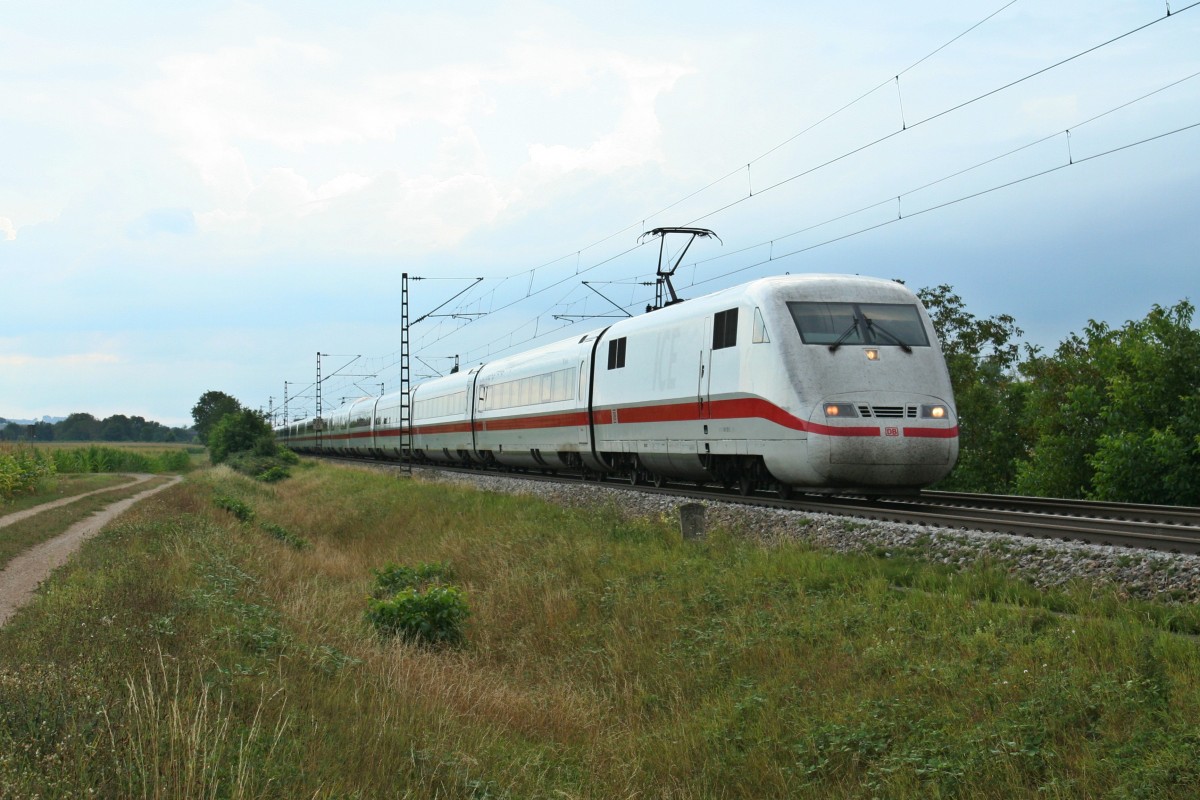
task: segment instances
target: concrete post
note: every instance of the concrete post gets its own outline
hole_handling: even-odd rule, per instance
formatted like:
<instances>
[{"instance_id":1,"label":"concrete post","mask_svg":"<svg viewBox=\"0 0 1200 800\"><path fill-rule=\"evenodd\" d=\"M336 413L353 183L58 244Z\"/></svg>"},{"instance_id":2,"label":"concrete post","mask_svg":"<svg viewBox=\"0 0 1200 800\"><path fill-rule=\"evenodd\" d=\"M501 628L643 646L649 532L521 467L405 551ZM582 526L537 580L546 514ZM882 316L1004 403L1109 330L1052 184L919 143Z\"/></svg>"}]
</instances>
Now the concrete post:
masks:
<instances>
[{"instance_id":1,"label":"concrete post","mask_svg":"<svg viewBox=\"0 0 1200 800\"><path fill-rule=\"evenodd\" d=\"M705 537L705 506L698 503L687 503L679 507L681 533L684 540L697 540Z\"/></svg>"}]
</instances>

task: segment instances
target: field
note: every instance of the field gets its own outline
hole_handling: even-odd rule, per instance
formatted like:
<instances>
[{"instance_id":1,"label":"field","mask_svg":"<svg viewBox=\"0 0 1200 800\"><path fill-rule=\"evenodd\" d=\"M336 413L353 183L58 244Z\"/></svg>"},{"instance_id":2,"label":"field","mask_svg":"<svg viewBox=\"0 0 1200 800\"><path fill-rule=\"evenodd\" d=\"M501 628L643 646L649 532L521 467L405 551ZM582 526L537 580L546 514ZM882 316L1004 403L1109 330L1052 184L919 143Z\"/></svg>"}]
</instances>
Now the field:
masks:
<instances>
[{"instance_id":1,"label":"field","mask_svg":"<svg viewBox=\"0 0 1200 800\"><path fill-rule=\"evenodd\" d=\"M836 557L789 543L767 548L715 530L702 542L681 542L675 520L630 520L616 507L584 511L353 469L307 465L281 484L260 484L224 468L195 472L181 485L142 503L93 541L0 634L0 796L272 797L667 798L1194 797L1200 789L1200 653L1196 639L1168 632L1198 617L1194 608L1135 605L1081 586L1067 593L1037 593L981 564L963 573L896 559ZM377 634L364 618L376 574L387 565L446 564L471 609L462 646L430 647Z\"/></svg>"},{"instance_id":2,"label":"field","mask_svg":"<svg viewBox=\"0 0 1200 800\"><path fill-rule=\"evenodd\" d=\"M154 443L86 444L64 442L32 445L22 444L0 444L0 511L8 511L30 497L55 494L63 480L60 476L99 473L150 473L185 472L197 466L204 451L203 447Z\"/></svg>"}]
</instances>

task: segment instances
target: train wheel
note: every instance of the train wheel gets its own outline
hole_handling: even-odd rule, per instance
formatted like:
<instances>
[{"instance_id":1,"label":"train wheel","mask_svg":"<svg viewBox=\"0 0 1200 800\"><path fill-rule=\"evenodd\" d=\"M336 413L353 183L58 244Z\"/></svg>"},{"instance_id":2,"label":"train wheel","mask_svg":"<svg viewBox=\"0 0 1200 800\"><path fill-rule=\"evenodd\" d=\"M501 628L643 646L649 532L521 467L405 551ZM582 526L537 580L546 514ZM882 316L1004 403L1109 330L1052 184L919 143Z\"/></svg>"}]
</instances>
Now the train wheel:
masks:
<instances>
[{"instance_id":1,"label":"train wheel","mask_svg":"<svg viewBox=\"0 0 1200 800\"><path fill-rule=\"evenodd\" d=\"M755 490L756 486L755 482L751 476L744 474L738 478L738 490L741 496L750 496Z\"/></svg>"},{"instance_id":2,"label":"train wheel","mask_svg":"<svg viewBox=\"0 0 1200 800\"><path fill-rule=\"evenodd\" d=\"M788 484L778 484L777 490L779 498L783 500L787 500L793 495L792 489Z\"/></svg>"},{"instance_id":3,"label":"train wheel","mask_svg":"<svg viewBox=\"0 0 1200 800\"><path fill-rule=\"evenodd\" d=\"M635 467L629 472L629 481L631 486L637 486L644 483L643 477L640 470Z\"/></svg>"},{"instance_id":4,"label":"train wheel","mask_svg":"<svg viewBox=\"0 0 1200 800\"><path fill-rule=\"evenodd\" d=\"M664 476L656 473L652 477L653 485L657 488L663 488L666 484L666 480Z\"/></svg>"}]
</instances>

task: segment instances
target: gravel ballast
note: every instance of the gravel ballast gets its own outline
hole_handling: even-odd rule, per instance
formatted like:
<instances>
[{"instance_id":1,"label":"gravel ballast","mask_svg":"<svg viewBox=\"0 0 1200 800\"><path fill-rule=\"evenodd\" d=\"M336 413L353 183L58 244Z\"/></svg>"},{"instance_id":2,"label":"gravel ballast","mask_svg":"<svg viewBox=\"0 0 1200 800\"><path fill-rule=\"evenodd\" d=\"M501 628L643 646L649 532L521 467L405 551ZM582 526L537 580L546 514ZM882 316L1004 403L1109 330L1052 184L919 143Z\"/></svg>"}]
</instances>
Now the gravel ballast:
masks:
<instances>
[{"instance_id":1,"label":"gravel ballast","mask_svg":"<svg viewBox=\"0 0 1200 800\"><path fill-rule=\"evenodd\" d=\"M707 526L770 545L785 540L804 541L814 547L840 553L867 553L885 557L904 556L964 570L983 558L1038 588L1050 588L1081 580L1113 588L1121 597L1187 603L1200 601L1200 556L1185 555L994 533L905 524L797 511L755 507L704 499ZM695 501L598 484L562 484L483 474L475 475L423 469L416 473L421 480L471 485L485 491L530 495L567 506L615 508L627 516L660 518L663 514L678 519L679 506Z\"/></svg>"}]
</instances>

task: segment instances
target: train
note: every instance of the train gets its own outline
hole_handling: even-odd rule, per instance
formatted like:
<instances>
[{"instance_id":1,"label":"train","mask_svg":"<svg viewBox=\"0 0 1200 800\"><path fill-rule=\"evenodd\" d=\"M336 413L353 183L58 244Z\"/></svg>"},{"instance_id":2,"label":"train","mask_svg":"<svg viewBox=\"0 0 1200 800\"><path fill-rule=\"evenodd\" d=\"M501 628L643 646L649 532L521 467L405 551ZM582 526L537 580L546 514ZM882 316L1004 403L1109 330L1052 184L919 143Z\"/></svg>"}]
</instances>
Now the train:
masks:
<instances>
[{"instance_id":1,"label":"train","mask_svg":"<svg viewBox=\"0 0 1200 800\"><path fill-rule=\"evenodd\" d=\"M633 482L719 484L746 494L761 491L880 495L914 493L947 476L957 460L959 427L949 374L929 316L917 297L900 282L854 275L806 274L763 278L621 320L603 328L418 383L409 392L411 423L402 430L403 392L352 400L323 418L292 421L275 429L279 442L299 452L549 472L570 471Z\"/></svg>"}]
</instances>

